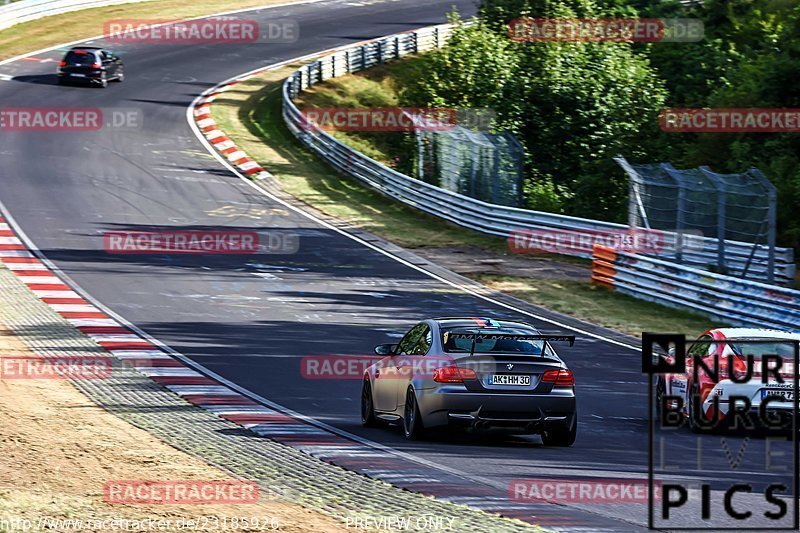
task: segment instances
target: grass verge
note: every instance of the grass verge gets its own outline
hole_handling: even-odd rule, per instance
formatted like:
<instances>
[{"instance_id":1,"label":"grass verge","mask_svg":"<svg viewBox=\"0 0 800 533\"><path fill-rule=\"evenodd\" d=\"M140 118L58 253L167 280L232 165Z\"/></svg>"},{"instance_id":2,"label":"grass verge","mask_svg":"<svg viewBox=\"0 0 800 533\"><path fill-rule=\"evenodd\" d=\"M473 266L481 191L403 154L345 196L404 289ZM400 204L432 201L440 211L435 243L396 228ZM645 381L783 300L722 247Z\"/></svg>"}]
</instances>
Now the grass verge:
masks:
<instances>
[{"instance_id":1,"label":"grass verge","mask_svg":"<svg viewBox=\"0 0 800 533\"><path fill-rule=\"evenodd\" d=\"M478 249L488 255L509 254L505 239L485 235L452 225L391 200L351 178L341 175L311 154L290 134L281 117L280 85L283 79L295 69L295 65L259 75L235 86L214 102L212 112L218 125L236 141L237 145L275 175L283 190L315 209L370 232L401 246L423 252L427 249L453 247L468 250ZM695 336L712 325L710 318L642 301L588 284L588 261L574 258L534 258L530 261L557 261L566 266L583 265L586 269L586 282L566 279L544 279L473 272L467 275L482 283L536 304L626 333L637 336L643 331L670 331ZM337 103L334 96L341 93L344 106L353 106L352 96L345 92L346 84L324 89L325 101L304 100L324 107ZM380 79L382 73L370 73ZM449 267L446 258L441 264Z\"/></svg>"}]
</instances>

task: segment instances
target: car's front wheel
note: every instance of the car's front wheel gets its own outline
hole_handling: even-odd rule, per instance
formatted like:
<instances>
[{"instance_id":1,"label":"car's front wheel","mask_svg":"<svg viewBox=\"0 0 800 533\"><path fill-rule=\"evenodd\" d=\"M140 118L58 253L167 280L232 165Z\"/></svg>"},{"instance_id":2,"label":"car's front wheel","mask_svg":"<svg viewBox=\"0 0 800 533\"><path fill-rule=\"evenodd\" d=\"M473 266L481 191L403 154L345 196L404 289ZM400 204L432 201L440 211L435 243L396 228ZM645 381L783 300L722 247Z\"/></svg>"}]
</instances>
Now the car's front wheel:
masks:
<instances>
[{"instance_id":1,"label":"car's front wheel","mask_svg":"<svg viewBox=\"0 0 800 533\"><path fill-rule=\"evenodd\" d=\"M568 447L572 446L576 440L577 432L577 415L573 415L571 425L563 424L550 427L543 432L541 436L544 446Z\"/></svg>"},{"instance_id":2,"label":"car's front wheel","mask_svg":"<svg viewBox=\"0 0 800 533\"><path fill-rule=\"evenodd\" d=\"M361 401L361 422L363 426L368 427L374 426L376 422L371 387L369 379L364 379L362 386Z\"/></svg>"},{"instance_id":3,"label":"car's front wheel","mask_svg":"<svg viewBox=\"0 0 800 533\"><path fill-rule=\"evenodd\" d=\"M419 440L424 437L425 431L417 400L413 388L409 387L406 396L405 408L403 420L404 434L407 439L412 440Z\"/></svg>"}]
</instances>

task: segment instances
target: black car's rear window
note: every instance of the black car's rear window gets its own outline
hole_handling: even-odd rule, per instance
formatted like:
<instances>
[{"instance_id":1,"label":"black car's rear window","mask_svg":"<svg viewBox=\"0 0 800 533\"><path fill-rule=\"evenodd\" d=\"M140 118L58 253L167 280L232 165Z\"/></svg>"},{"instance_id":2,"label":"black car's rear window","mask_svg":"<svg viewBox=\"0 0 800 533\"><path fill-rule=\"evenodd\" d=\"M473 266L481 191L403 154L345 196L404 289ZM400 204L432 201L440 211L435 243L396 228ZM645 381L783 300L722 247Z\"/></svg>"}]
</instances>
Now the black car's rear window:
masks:
<instances>
[{"instance_id":1,"label":"black car's rear window","mask_svg":"<svg viewBox=\"0 0 800 533\"><path fill-rule=\"evenodd\" d=\"M71 65L80 64L90 64L96 62L96 57L93 52L83 51L71 51L66 54L64 60L66 63Z\"/></svg>"}]
</instances>

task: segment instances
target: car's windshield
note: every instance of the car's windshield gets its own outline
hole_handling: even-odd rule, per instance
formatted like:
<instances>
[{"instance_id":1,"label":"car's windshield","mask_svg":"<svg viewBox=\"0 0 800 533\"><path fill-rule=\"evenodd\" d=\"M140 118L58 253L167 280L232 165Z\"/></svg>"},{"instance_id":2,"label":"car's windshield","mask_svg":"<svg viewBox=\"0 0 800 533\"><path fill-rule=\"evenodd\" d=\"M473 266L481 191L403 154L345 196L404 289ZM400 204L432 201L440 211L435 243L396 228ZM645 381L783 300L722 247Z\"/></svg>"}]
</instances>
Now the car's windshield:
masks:
<instances>
[{"instance_id":1,"label":"car's windshield","mask_svg":"<svg viewBox=\"0 0 800 533\"><path fill-rule=\"evenodd\" d=\"M794 355L794 341L787 340L785 341L775 340L759 342L734 343L733 346L736 353L746 356L749 355L759 358L765 355L777 355L783 358L789 359L793 359Z\"/></svg>"}]
</instances>

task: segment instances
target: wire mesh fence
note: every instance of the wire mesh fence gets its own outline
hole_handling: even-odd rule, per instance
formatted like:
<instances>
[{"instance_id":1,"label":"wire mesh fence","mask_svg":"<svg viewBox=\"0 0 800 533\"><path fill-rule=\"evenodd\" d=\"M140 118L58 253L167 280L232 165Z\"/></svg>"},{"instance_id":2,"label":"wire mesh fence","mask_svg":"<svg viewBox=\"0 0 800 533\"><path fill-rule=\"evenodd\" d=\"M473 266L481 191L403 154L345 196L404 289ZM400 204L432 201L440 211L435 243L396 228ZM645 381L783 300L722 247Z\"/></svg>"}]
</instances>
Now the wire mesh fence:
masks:
<instances>
[{"instance_id":1,"label":"wire mesh fence","mask_svg":"<svg viewBox=\"0 0 800 533\"><path fill-rule=\"evenodd\" d=\"M514 135L508 132L496 133L475 130L456 124L452 129L441 131L415 130L417 146L416 177L446 190L494 204L512 207L520 207L524 205L523 190L524 149Z\"/></svg>"},{"instance_id":2,"label":"wire mesh fence","mask_svg":"<svg viewBox=\"0 0 800 533\"><path fill-rule=\"evenodd\" d=\"M776 189L757 168L734 174L718 174L703 166L690 169L676 169L670 163L632 164L619 155L615 160L629 174L629 226L647 229L673 231L679 235L698 235L716 239L717 247L716 261L708 268L717 272L746 277L755 255L766 253L769 281L773 281L775 258L776 208ZM726 241L749 243L752 247L748 258L740 268L732 268L730 261L726 261ZM674 261L683 262L683 239L677 239Z\"/></svg>"}]
</instances>

